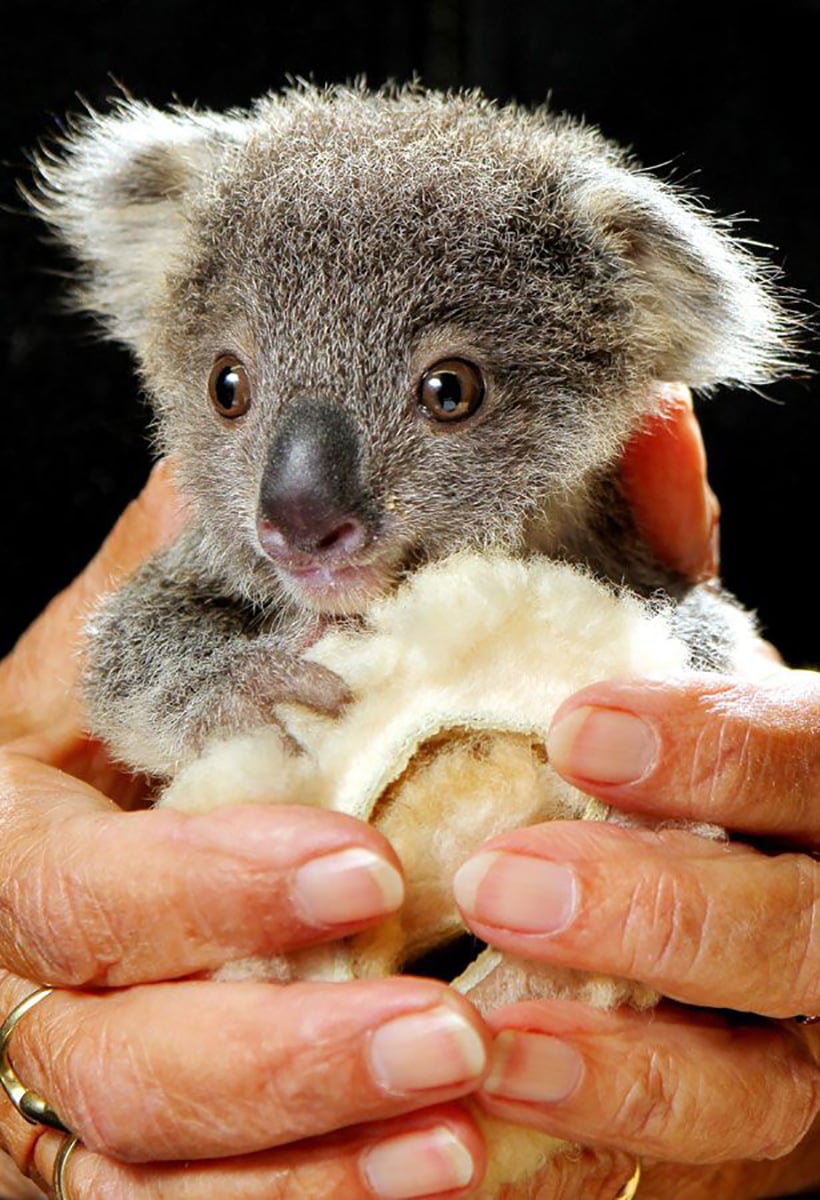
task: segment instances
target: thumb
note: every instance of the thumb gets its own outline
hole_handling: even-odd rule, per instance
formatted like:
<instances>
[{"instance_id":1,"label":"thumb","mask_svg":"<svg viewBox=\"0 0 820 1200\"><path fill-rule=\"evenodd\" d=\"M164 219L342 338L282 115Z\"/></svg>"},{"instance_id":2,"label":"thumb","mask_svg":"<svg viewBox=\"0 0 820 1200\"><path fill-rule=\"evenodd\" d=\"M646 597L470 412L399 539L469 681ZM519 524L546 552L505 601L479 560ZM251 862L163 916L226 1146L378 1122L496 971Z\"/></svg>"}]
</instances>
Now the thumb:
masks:
<instances>
[{"instance_id":1,"label":"thumb","mask_svg":"<svg viewBox=\"0 0 820 1200\"><path fill-rule=\"evenodd\" d=\"M661 561L694 582L715 577L718 569L718 527L719 505L708 484L706 473L706 459L700 429L692 408L691 396L686 386L666 384L659 388L663 406L661 413L651 417L627 445L621 461L621 482L639 532Z\"/></svg>"}]
</instances>

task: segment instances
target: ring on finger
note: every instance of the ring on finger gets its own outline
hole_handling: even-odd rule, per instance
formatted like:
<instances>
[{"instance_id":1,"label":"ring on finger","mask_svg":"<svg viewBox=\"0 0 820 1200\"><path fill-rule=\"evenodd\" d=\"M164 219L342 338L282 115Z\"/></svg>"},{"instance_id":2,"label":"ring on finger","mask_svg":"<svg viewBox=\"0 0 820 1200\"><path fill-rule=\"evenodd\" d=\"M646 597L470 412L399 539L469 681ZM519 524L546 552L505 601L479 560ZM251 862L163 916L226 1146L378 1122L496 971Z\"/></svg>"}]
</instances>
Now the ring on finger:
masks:
<instances>
[{"instance_id":1,"label":"ring on finger","mask_svg":"<svg viewBox=\"0 0 820 1200\"><path fill-rule=\"evenodd\" d=\"M76 1147L81 1143L78 1135L70 1135L64 1140L56 1157L52 1184L53 1200L68 1200L68 1195L65 1184L65 1176L68 1163Z\"/></svg>"},{"instance_id":2,"label":"ring on finger","mask_svg":"<svg viewBox=\"0 0 820 1200\"><path fill-rule=\"evenodd\" d=\"M54 989L42 986L30 994L14 1007L0 1027L0 1083L15 1108L29 1124L46 1126L67 1134L71 1132L44 1099L22 1084L11 1063L9 1055L9 1046L12 1035L19 1021L34 1007L52 993Z\"/></svg>"},{"instance_id":3,"label":"ring on finger","mask_svg":"<svg viewBox=\"0 0 820 1200\"><path fill-rule=\"evenodd\" d=\"M633 1174L618 1194L615 1200L632 1200L636 1196L641 1177L641 1163L640 1159L636 1159Z\"/></svg>"}]
</instances>

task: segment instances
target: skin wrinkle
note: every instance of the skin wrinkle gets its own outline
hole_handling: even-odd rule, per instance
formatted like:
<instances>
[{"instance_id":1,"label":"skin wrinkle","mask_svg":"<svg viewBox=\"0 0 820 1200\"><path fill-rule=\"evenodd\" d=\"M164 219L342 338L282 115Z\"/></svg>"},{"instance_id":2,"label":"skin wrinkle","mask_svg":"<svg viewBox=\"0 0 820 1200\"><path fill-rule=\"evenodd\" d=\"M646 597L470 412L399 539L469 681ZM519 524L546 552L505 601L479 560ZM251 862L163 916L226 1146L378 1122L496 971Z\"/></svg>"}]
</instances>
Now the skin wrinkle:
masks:
<instances>
[{"instance_id":1,"label":"skin wrinkle","mask_svg":"<svg viewBox=\"0 0 820 1200\"><path fill-rule=\"evenodd\" d=\"M71 838L65 834L72 820L68 819L51 822L45 840L33 837L27 823L17 825L13 835L5 839L14 865L0 891L11 891L11 896L2 903L13 912L13 940L25 947L25 959L31 962L34 947L34 977L84 983L94 957L88 929L82 912L77 910L77 891L69 879ZM14 786L14 780L19 777L24 795L31 791L31 780L26 777L26 762L17 755L6 755L1 768L7 782ZM52 812L60 812L73 785L69 778L52 773L50 797ZM77 853L76 863L84 867L85 858ZM51 864L55 841L60 842ZM88 818L83 816L83 824L89 826Z\"/></svg>"},{"instance_id":2,"label":"skin wrinkle","mask_svg":"<svg viewBox=\"0 0 820 1200\"><path fill-rule=\"evenodd\" d=\"M817 934L817 913L820 908L820 882L816 865L812 860L791 854L785 861L781 860L784 871L788 872L787 880L791 885L787 891L786 902L790 905L781 909L793 915L794 924L790 921L781 946L786 954L786 979L792 982L796 1011L817 1012L820 1008L820 938Z\"/></svg>"},{"instance_id":3,"label":"skin wrinkle","mask_svg":"<svg viewBox=\"0 0 820 1200\"><path fill-rule=\"evenodd\" d=\"M710 729L711 736L714 740L711 749L711 762L707 768L708 793L707 798L708 811L719 811L720 794L721 786L725 787L724 775L728 773L728 769L731 764L727 761L724 744L727 732L727 723L724 717L717 723L715 739L715 729Z\"/></svg>"},{"instance_id":4,"label":"skin wrinkle","mask_svg":"<svg viewBox=\"0 0 820 1200\"><path fill-rule=\"evenodd\" d=\"M703 782L706 781L708 788L713 789L715 784L716 773L714 769L714 758L711 748L712 732L708 725L702 725L698 729L694 743L690 752L691 756L688 777L682 790L686 796L699 797L703 791ZM704 805L704 811L710 811Z\"/></svg>"},{"instance_id":5,"label":"skin wrinkle","mask_svg":"<svg viewBox=\"0 0 820 1200\"><path fill-rule=\"evenodd\" d=\"M14 889L16 893L12 901L15 924L15 941L20 947L26 962L32 964L34 977L82 986L96 971L96 962L88 957L91 942L79 913L75 913L75 896L66 885L60 861L55 871L49 870L47 864L47 848L32 840L29 851L16 863Z\"/></svg>"},{"instance_id":6,"label":"skin wrinkle","mask_svg":"<svg viewBox=\"0 0 820 1200\"><path fill-rule=\"evenodd\" d=\"M361 1054L351 1052L362 1031L362 1018L354 997L340 1013L333 1029L326 1030L326 998L308 986L294 1026L281 1029L278 1022L253 1022L253 1004L243 1012L234 1027L225 1024L218 1059L203 1062L191 1094L212 1098L219 1083L219 1062L232 1061L237 1097L231 1108L234 1124L212 1142L214 1153L248 1153L262 1146L291 1141L326 1131L316 1124L316 1114L323 1114L329 1130L335 1128L344 1115L366 1121L383 1113L383 1097L372 1082L365 1084ZM167 1087L163 1073L152 1075L150 1061L166 1063L170 1077L185 1051L170 1026L165 1036L174 1042L163 1057L161 1043L151 1042L151 1061L128 1049L133 1033L128 994L93 1001L92 1015L101 1014L100 1048L94 1061L101 1063L93 1081L85 1080L86 1091L72 1102L72 1110L80 1105L80 1117L71 1122L92 1146L125 1159L134 1158L134 1146L143 1146L140 1155L158 1152L150 1143L151 1109L132 1112L130 1097L139 1094L143 1107L150 1095L145 1083L154 1077L158 1087ZM76 1086L92 1048L83 1028L69 1031L60 1055L66 1066L55 1089L60 1100ZM163 1136L159 1152L181 1157L190 1138L187 1103L181 1108L176 1129L181 1141L170 1147ZM404 1009L398 989L385 989L386 1015ZM260 984L255 999L264 1014L268 1009L269 990ZM143 989L143 1017L152 1011L151 989ZM347 1107L350 1095L357 1097L355 1113ZM246 1035L252 1025L258 1032L253 1042ZM415 1107L398 1101L396 1112ZM328 1093L336 1097L336 1105L327 1106ZM167 1104L161 1091L156 1092L158 1103Z\"/></svg>"},{"instance_id":7,"label":"skin wrinkle","mask_svg":"<svg viewBox=\"0 0 820 1200\"><path fill-rule=\"evenodd\" d=\"M751 1086L747 1089L750 1094L750 1104L756 1103L758 1113L753 1126L763 1133L768 1132L769 1137L762 1137L758 1151L750 1156L760 1159L777 1159L792 1151L801 1141L811 1126L817 1111L816 1104L817 1072L810 1063L798 1065L784 1056L783 1047L772 1045L766 1057L766 1067L759 1067L768 1081L786 1076L790 1086L785 1090L772 1088L770 1094L753 1096ZM744 1086L744 1077L738 1072L738 1086ZM777 1096L777 1102L772 1105L772 1095Z\"/></svg>"},{"instance_id":8,"label":"skin wrinkle","mask_svg":"<svg viewBox=\"0 0 820 1200\"><path fill-rule=\"evenodd\" d=\"M809 925L806 942L809 948L820 948L820 894L811 902ZM817 1012L820 1008L820 1002L816 1007L813 1003L808 1006L811 1012ZM811 891L815 888L820 889L820 885L812 877ZM816 986L820 987L817 983L817 974L816 969L812 977L815 981ZM820 949L815 949L815 962L820 954ZM818 1039L818 1049L820 1049L820 1039ZM805 960L809 961L809 953Z\"/></svg>"},{"instance_id":9,"label":"skin wrinkle","mask_svg":"<svg viewBox=\"0 0 820 1200\"><path fill-rule=\"evenodd\" d=\"M42 1071L44 1078L49 1078L51 1063L60 1063L60 1068L51 1082L57 1105L70 1127L81 1133L84 1144L90 1149L106 1153L116 1152L117 1138L110 1136L110 1096L116 1093L110 1090L117 1077L118 1061L113 1055L118 1051L117 1039L112 1036L110 1021L115 1021L115 1015L110 1015L103 1005L95 1005L99 1019L92 1024L84 1019L70 1027L65 1020L49 1023L43 1045L48 1047L48 1061L43 1053ZM131 1098L139 1095L138 1090L127 1093Z\"/></svg>"},{"instance_id":10,"label":"skin wrinkle","mask_svg":"<svg viewBox=\"0 0 820 1200\"><path fill-rule=\"evenodd\" d=\"M817 1111L818 1083L818 1071L811 1072L800 1064L780 1063L781 1074L785 1071L791 1076L790 1103L780 1104L778 1110L779 1122L775 1122L770 1137L763 1142L760 1149L759 1158L777 1160L796 1148L812 1127ZM771 1126L771 1106L766 1106L760 1115L761 1130Z\"/></svg>"},{"instance_id":11,"label":"skin wrinkle","mask_svg":"<svg viewBox=\"0 0 820 1200\"><path fill-rule=\"evenodd\" d=\"M331 1200L364 1200L366 1192L355 1187L349 1162L339 1164L323 1163L319 1168L308 1166L292 1171L248 1164L226 1183L227 1175L218 1181L220 1200L315 1200L318 1195ZM186 1169L165 1171L153 1178L140 1169L87 1156L82 1163L78 1155L72 1174L72 1200L202 1200L202 1180Z\"/></svg>"},{"instance_id":12,"label":"skin wrinkle","mask_svg":"<svg viewBox=\"0 0 820 1200\"><path fill-rule=\"evenodd\" d=\"M586 900L572 927L556 935L519 935L474 922L476 932L508 951L572 966L582 965L604 945L609 969L660 987L667 994L690 1004L713 1004L714 982L728 961L734 964L732 976L723 982L724 1003L742 1010L751 996L765 997L766 1015L787 1018L802 1009L794 996L792 980L784 979L783 954L790 945L791 927L777 916L803 900L795 895L789 856L769 859L750 846L707 841L681 830L645 831L592 826L573 835L569 844L560 823L542 831L550 841L540 849L546 859L574 861ZM533 834L521 831L502 840L506 851L533 853ZM620 861L628 862L634 885L623 894L611 885ZM817 1004L804 995L803 1011L814 1011ZM805 859L802 869L811 871L812 865ZM761 942L760 928L768 930Z\"/></svg>"},{"instance_id":13,"label":"skin wrinkle","mask_svg":"<svg viewBox=\"0 0 820 1200\"><path fill-rule=\"evenodd\" d=\"M674 1127L678 1116L673 1110L672 1101L679 1097L675 1067L672 1055L665 1049L649 1046L641 1054L636 1070L632 1059L629 1083L618 1104L614 1117L615 1129L629 1130L629 1136L646 1142L650 1150L663 1140L670 1126Z\"/></svg>"},{"instance_id":14,"label":"skin wrinkle","mask_svg":"<svg viewBox=\"0 0 820 1200\"><path fill-rule=\"evenodd\" d=\"M651 863L638 886L633 889L623 924L624 929L629 932L628 948L631 960L624 967L626 974L642 978L664 978L670 966L674 966L676 979L681 977L680 957L684 956L684 975L689 973L698 952L690 932L693 926L699 930L703 925L704 917L694 914L690 896L677 877L658 870L657 863ZM703 894L698 888L695 895L703 902ZM651 930L651 938L647 938L647 930Z\"/></svg>"},{"instance_id":15,"label":"skin wrinkle","mask_svg":"<svg viewBox=\"0 0 820 1200\"><path fill-rule=\"evenodd\" d=\"M624 1114L620 1106L617 1128L631 1137L636 1120L641 1121L640 1105L648 1104L647 1121L640 1126L638 1136L655 1141L647 1147L648 1153L664 1154L664 1140L685 1127L688 1138L688 1152L693 1161L720 1162L737 1154L759 1156L770 1153L781 1157L798 1144L811 1122L813 1087L808 1086L805 1070L796 1073L785 1090L772 1084L785 1072L793 1072L793 1063L782 1036L748 1027L735 1027L722 1023L715 1029L700 1027L707 1043L728 1036L735 1038L733 1055L722 1064L718 1075L708 1071L675 1077L688 1060L681 1044L661 1050L669 1059L668 1063L656 1058L658 1109L652 1110L648 1097L652 1090L652 1081L641 1066L636 1074L646 1082L643 1089L633 1084L639 1105L637 1112ZM632 1042L643 1060L656 1053L638 1037ZM715 1103L715 1097L732 1094L737 1100L729 1107ZM750 1129L763 1139L756 1151L749 1147ZM755 1069L749 1073L745 1065L751 1060ZM692 1139L699 1138L700 1152Z\"/></svg>"},{"instance_id":16,"label":"skin wrinkle","mask_svg":"<svg viewBox=\"0 0 820 1200\"><path fill-rule=\"evenodd\" d=\"M144 1114L142 1121L147 1136L156 1147L154 1155L157 1159L176 1158L179 1151L173 1140L173 1122L169 1122L169 1113L184 1113L186 1127L200 1130L206 1134L213 1120L213 1104L210 1095L199 1099L185 1087L184 1079L177 1073L165 1076L153 1066L149 1055L139 1052L130 1039L123 1039L125 1044L123 1050L123 1067L131 1076L130 1095L139 1095ZM133 1147L129 1147L131 1153L124 1157L135 1158Z\"/></svg>"},{"instance_id":17,"label":"skin wrinkle","mask_svg":"<svg viewBox=\"0 0 820 1200\"><path fill-rule=\"evenodd\" d=\"M89 843L92 847L100 834L99 821L82 816L49 826L39 870L44 886L38 898L44 908L36 912L30 925L50 930L52 959L59 970L58 979L68 979L76 986L89 986L101 981L121 961L124 949L122 941L116 936L107 911L111 899L96 895L88 885L93 854L88 853ZM71 826L82 829L82 838L76 839L71 834Z\"/></svg>"},{"instance_id":18,"label":"skin wrinkle","mask_svg":"<svg viewBox=\"0 0 820 1200\"><path fill-rule=\"evenodd\" d=\"M709 956L720 942L720 934L712 932L714 928L721 929L721 904L710 889L703 887L696 872L690 868L688 873L687 886L680 889L680 915L672 927L677 930L677 946L672 936L666 951L668 958L661 960L661 970L665 972L676 957L679 964L677 969L679 977L685 978L691 975L708 979L711 973ZM681 959L684 967L681 973Z\"/></svg>"},{"instance_id":19,"label":"skin wrinkle","mask_svg":"<svg viewBox=\"0 0 820 1200\"><path fill-rule=\"evenodd\" d=\"M732 740L742 743L726 757L730 764L735 756L741 764L748 752L749 766L725 780L715 777L724 794L734 787L740 796L749 794L751 810L765 809L777 814L782 807L777 801L777 792L785 790L789 796L789 807L784 816L784 833L799 828L816 829L816 803L814 798L820 785L820 756L817 752L818 719L813 715L815 706L806 703L805 687L791 680L786 684L768 681L763 688L753 688L744 683L720 690L704 697L703 704L707 718L714 716L728 725ZM708 719L704 726L704 735L709 727ZM742 725L742 736L737 730Z\"/></svg>"},{"instance_id":20,"label":"skin wrinkle","mask_svg":"<svg viewBox=\"0 0 820 1200\"><path fill-rule=\"evenodd\" d=\"M270 876L272 872L259 868L255 871L243 866L242 861L226 861L225 855L201 853L190 862L183 858L185 873L180 882L180 892L186 896L185 911L186 927L180 931L182 939L199 943L198 956L204 962L211 956L216 963L230 960L237 951L245 952L235 917L235 895L240 894L246 903L253 894L259 892L258 882ZM256 904L247 906L246 917L249 927L257 926L266 909L274 913L281 905L280 888L272 886L265 901L260 897ZM176 897L168 896L169 909L176 909ZM227 912L224 901L229 896L232 902ZM203 878L211 885L206 889L201 886ZM205 954L205 947L211 947L210 956ZM231 930L235 934L232 940L228 935Z\"/></svg>"}]
</instances>

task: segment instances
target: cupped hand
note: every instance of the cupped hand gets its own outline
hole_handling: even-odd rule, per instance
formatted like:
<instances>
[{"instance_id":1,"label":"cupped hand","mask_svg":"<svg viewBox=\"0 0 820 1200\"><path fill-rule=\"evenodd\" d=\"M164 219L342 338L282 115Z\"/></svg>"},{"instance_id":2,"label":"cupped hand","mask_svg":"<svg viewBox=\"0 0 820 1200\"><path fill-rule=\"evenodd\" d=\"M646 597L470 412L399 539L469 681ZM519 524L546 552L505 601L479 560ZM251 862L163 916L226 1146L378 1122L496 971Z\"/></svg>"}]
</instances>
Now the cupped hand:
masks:
<instances>
[{"instance_id":1,"label":"cupped hand","mask_svg":"<svg viewBox=\"0 0 820 1200\"><path fill-rule=\"evenodd\" d=\"M738 1200L785 1195L820 1182L820 1026L801 1026L788 1018L820 1010L820 676L772 664L765 681L704 675L676 682L612 681L590 686L567 701L553 718L546 749L552 766L571 783L629 816L621 825L556 822L494 838L457 875L456 892L463 916L478 936L501 949L535 960L637 979L674 999L649 1012L602 1012L565 1001L507 1006L489 1018L496 1035L491 1070L480 1099L490 1112L590 1147L579 1160L553 1163L540 1177L538 1196L611 1200L626 1169L614 1148L645 1160L639 1200ZM695 578L708 577L716 561L716 507L706 484L699 434L685 392L670 389L668 416L630 447L625 460L625 487L638 523L667 562ZM733 840L710 840L693 829L706 823L729 829ZM667 829L640 828L667 821Z\"/></svg>"},{"instance_id":2,"label":"cupped hand","mask_svg":"<svg viewBox=\"0 0 820 1200\"><path fill-rule=\"evenodd\" d=\"M395 854L376 831L340 814L293 806L240 806L202 816L138 808L146 783L117 770L100 747L84 737L76 687L82 622L92 602L177 531L182 520L166 470L158 470L85 573L51 604L0 669L0 1016L45 981L58 989L20 1021L11 1044L14 1066L26 1085L43 1095L84 1142L69 1166L71 1200L99 1198L230 1200L299 1196L360 1197L462 1196L484 1171L482 1139L458 1099L474 1089L486 1069L488 1032L470 1006L437 982L410 978L345 984L215 983L201 977L226 962L249 955L270 955L347 934L377 922L400 905L404 886ZM0 1092L0 1143L25 1173L47 1186L62 1136L25 1123Z\"/></svg>"}]
</instances>

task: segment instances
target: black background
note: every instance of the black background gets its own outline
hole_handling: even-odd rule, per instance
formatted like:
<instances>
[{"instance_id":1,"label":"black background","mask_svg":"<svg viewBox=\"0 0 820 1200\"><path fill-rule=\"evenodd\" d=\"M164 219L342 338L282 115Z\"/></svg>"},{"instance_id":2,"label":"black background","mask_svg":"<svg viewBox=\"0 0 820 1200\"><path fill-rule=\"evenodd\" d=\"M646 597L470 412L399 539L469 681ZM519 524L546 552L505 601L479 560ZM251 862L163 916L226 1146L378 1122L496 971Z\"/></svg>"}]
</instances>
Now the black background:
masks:
<instances>
[{"instance_id":1,"label":"black background","mask_svg":"<svg viewBox=\"0 0 820 1200\"><path fill-rule=\"evenodd\" d=\"M744 233L769 245L809 315L820 298L820 248L816 175L820 0L788 0L753 13L748 4L558 0L538 5L520 0L425 0L395 5L346 0L273 4L201 0L78 0L57 9L19 0L2 0L0 116L2 276L0 322L4 378L0 450L3 514L0 645L9 645L50 596L82 566L147 473L146 417L124 352L96 340L90 321L60 311L64 263L16 198L15 180L27 176L26 152L83 98L102 106L118 80L136 96L161 104L174 98L211 107L243 104L294 75L335 82L364 73L373 84L418 74L431 87L480 86L491 96L540 103L551 93L553 107L585 115L666 176L687 182L722 213L755 217ZM817 538L815 521L820 382L805 376L765 389L766 394L720 394L699 406L709 448L712 480L723 502L724 575L729 586L760 614L765 630L794 664L820 664L812 585Z\"/></svg>"}]
</instances>

